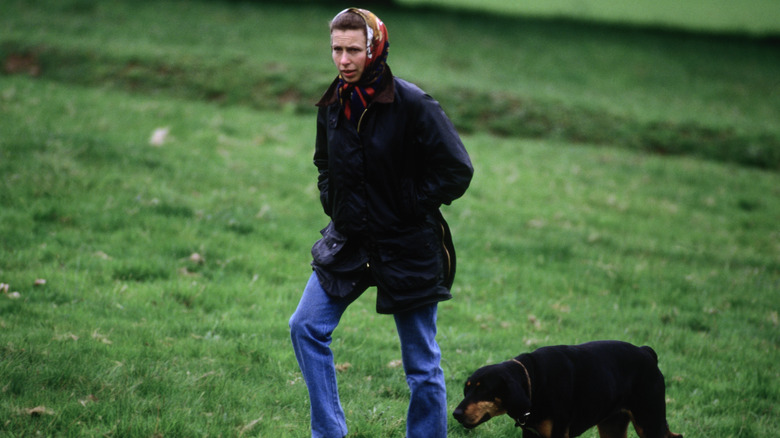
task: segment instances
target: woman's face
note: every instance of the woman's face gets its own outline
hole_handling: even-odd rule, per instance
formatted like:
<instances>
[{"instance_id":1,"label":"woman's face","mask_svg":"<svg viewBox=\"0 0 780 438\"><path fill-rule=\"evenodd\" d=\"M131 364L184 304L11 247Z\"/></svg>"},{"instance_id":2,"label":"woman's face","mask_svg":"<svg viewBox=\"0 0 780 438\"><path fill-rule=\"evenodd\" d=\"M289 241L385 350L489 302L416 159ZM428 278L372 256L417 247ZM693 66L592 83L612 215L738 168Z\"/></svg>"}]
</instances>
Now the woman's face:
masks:
<instances>
[{"instance_id":1,"label":"woman's face","mask_svg":"<svg viewBox=\"0 0 780 438\"><path fill-rule=\"evenodd\" d=\"M364 71L367 61L366 37L364 31L352 29L346 30L340 30L336 29L331 32L331 39L332 57L340 75L348 83L355 83L359 81Z\"/></svg>"}]
</instances>

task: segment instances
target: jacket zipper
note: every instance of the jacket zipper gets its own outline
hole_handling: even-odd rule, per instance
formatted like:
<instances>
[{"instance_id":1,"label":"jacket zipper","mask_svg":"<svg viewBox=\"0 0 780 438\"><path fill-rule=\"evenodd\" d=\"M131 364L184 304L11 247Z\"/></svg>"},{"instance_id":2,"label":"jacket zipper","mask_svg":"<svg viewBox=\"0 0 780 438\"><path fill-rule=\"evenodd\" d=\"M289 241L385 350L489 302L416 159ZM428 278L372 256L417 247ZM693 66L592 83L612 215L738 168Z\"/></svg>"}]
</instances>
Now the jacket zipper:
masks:
<instances>
[{"instance_id":1,"label":"jacket zipper","mask_svg":"<svg viewBox=\"0 0 780 438\"><path fill-rule=\"evenodd\" d=\"M446 258L446 274L445 279L449 279L451 272L452 267L451 260L451 256L449 251L444 241L444 237L446 233L445 228L443 224L439 223L441 229L442 237L441 243L444 254Z\"/></svg>"},{"instance_id":2,"label":"jacket zipper","mask_svg":"<svg viewBox=\"0 0 780 438\"><path fill-rule=\"evenodd\" d=\"M364 108L364 110L360 117L358 121L357 128L357 132L359 133L361 128L362 122L364 117L368 111L368 109L372 106L370 102L369 105L365 110Z\"/></svg>"}]
</instances>

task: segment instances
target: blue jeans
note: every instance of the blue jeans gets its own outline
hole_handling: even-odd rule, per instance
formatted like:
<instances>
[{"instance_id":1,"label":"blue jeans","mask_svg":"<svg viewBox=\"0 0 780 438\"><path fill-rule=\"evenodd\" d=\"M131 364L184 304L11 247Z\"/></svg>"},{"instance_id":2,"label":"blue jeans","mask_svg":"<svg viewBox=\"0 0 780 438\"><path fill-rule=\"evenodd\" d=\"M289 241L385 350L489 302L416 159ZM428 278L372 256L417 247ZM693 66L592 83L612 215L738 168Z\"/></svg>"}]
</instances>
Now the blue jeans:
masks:
<instances>
[{"instance_id":1,"label":"blue jeans","mask_svg":"<svg viewBox=\"0 0 780 438\"><path fill-rule=\"evenodd\" d=\"M313 438L343 438L347 432L344 412L339 399L333 355L330 349L331 336L338 324L343 313L356 297L342 299L330 297L320 285L315 273L311 275L297 308L289 321L294 351L309 392L311 408L311 426ZM397 330L401 345L403 365L411 395L407 415L407 438L442 438L447 436L447 412L446 389L443 371L440 365L441 353L435 338L436 334L437 304L433 303L408 312L394 315Z\"/></svg>"}]
</instances>

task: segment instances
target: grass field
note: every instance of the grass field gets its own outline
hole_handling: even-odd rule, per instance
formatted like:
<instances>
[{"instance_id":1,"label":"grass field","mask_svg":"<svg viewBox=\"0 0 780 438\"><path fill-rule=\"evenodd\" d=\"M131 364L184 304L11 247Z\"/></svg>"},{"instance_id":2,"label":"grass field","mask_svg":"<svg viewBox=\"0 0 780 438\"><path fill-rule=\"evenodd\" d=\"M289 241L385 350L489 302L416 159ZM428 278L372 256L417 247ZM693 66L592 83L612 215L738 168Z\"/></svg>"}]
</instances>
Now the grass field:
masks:
<instances>
[{"instance_id":1,"label":"grass field","mask_svg":"<svg viewBox=\"0 0 780 438\"><path fill-rule=\"evenodd\" d=\"M403 5L423 6L432 5L463 8L478 12L484 11L543 17L565 17L580 20L695 30L713 32L732 32L762 35L780 33L780 5L772 0L753 0L746 2L735 2L727 0L690 0L683 2L671 0L652 1L644 0L611 1L607 0L534 0L517 1L497 0L400 0Z\"/></svg>"},{"instance_id":2,"label":"grass field","mask_svg":"<svg viewBox=\"0 0 780 438\"><path fill-rule=\"evenodd\" d=\"M0 16L0 54L5 61L19 54L30 55L28 66L0 76L0 284L0 331L0 436L220 436L305 437L308 432L308 399L289 343L287 323L309 273L309 248L327 221L318 204L312 155L314 124L310 101L333 76L326 51L318 44L329 8L213 2L72 1L6 2L17 14ZM666 377L669 425L687 437L772 437L779 426L780 176L771 159L778 136L777 55L764 41L547 23L519 20L509 34L455 12L400 11L381 14L391 28L393 69L429 88L458 122L477 171L471 189L444 212L452 226L460 259L453 300L440 305L439 331L451 407L458 404L462 381L476 368L545 345L614 338L654 346ZM370 291L349 309L333 339L351 437L403 437L407 392L392 319L374 313L374 294ZM689 142L691 150L665 154L618 139L600 140L599 131L656 127L657 138L671 143L704 131L715 136ZM502 123L521 125L547 119L553 129L527 133L486 123L480 117L490 113L463 104L487 100L511 113ZM512 421L500 417L470 432L451 423L452 437L519 437ZM748 163L741 154L702 150L709 142L745 149L747 137L765 154ZM513 46L505 35L523 42L517 66L502 55ZM730 132L732 143L715 141Z\"/></svg>"},{"instance_id":3,"label":"grass field","mask_svg":"<svg viewBox=\"0 0 780 438\"><path fill-rule=\"evenodd\" d=\"M780 170L780 103L779 54L772 40L668 32L594 25L568 21L538 21L508 16L482 16L454 11L394 9L382 11L393 35L391 62L395 72L422 85L441 100L462 132L487 131L498 135L553 139L582 144L595 143L670 154L686 154ZM281 5L275 1L258 9L255 4L172 1L131 3L120 1L97 2L73 0L53 3L8 1L9 9L20 12L7 15L0 56L19 58L17 70L31 63L43 78L74 85L95 86L210 101L225 105L241 104L260 109L286 108L311 115L312 105L332 76L327 54L315 41L322 38L321 29L333 11L323 6ZM162 25L160 4L169 12Z\"/></svg>"}]
</instances>

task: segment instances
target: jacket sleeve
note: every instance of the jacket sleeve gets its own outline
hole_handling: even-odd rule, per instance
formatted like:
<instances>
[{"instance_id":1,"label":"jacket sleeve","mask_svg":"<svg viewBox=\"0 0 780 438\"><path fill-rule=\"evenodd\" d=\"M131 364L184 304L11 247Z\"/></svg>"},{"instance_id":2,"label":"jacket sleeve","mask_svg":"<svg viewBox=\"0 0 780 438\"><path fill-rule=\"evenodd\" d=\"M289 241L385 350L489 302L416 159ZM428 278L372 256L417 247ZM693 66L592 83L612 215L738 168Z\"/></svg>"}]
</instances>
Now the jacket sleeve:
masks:
<instances>
[{"instance_id":1,"label":"jacket sleeve","mask_svg":"<svg viewBox=\"0 0 780 438\"><path fill-rule=\"evenodd\" d=\"M318 170L318 176L317 185L320 192L320 201L326 215L331 216L331 209L329 199L329 164L327 134L327 115L328 111L326 106L318 108L317 123L315 144L314 163Z\"/></svg>"},{"instance_id":2,"label":"jacket sleeve","mask_svg":"<svg viewBox=\"0 0 780 438\"><path fill-rule=\"evenodd\" d=\"M454 126L443 110L438 102L425 93L417 105L415 129L416 141L423 152L419 163L419 177L417 185L418 191L418 203L426 208L437 208L443 204L447 205L464 194L469 185L473 175L473 167L468 154Z\"/></svg>"}]
</instances>

